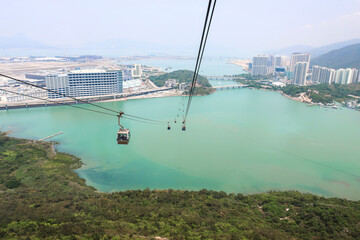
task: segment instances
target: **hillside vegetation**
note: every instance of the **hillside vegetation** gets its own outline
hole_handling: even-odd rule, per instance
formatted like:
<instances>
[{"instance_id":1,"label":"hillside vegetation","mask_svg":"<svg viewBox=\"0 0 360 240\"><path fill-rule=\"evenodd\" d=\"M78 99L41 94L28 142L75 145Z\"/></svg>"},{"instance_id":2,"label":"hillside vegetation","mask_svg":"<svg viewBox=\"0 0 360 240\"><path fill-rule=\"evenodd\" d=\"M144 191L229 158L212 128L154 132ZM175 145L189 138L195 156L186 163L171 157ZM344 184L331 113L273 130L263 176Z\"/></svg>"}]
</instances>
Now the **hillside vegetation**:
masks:
<instances>
[{"instance_id":1,"label":"hillside vegetation","mask_svg":"<svg viewBox=\"0 0 360 240\"><path fill-rule=\"evenodd\" d=\"M359 96L360 98L360 83L353 83L348 85L332 84L333 85L325 84L321 84L309 86L288 85L285 87L278 89L285 94L294 97L298 96L300 93L307 92L314 103L318 103L320 102L325 104L327 103L331 103L334 101L340 102L352 99L354 99L348 95Z\"/></svg>"},{"instance_id":2,"label":"hillside vegetation","mask_svg":"<svg viewBox=\"0 0 360 240\"><path fill-rule=\"evenodd\" d=\"M168 73L167 73L156 76L151 76L150 79L156 86L161 87L165 85L165 81L169 79L176 79L179 84L181 83L188 82L188 83L192 82L194 72L189 70L179 70ZM197 80L197 84L194 91L194 95L206 95L210 94L216 90L211 87L211 85L206 77L199 75L198 74ZM189 93L189 91L185 91L185 95Z\"/></svg>"},{"instance_id":3,"label":"hillside vegetation","mask_svg":"<svg viewBox=\"0 0 360 240\"><path fill-rule=\"evenodd\" d=\"M169 79L175 79L180 83L188 82L192 82L194 72L189 70L179 70L168 73L167 73L156 76L151 76L150 79L156 86L161 87L165 85L165 81ZM197 80L197 84L204 87L211 87L210 83L209 82L206 77L199 75L198 74Z\"/></svg>"},{"instance_id":4,"label":"hillside vegetation","mask_svg":"<svg viewBox=\"0 0 360 240\"><path fill-rule=\"evenodd\" d=\"M342 68L355 68L359 69L360 67L360 44L355 44L348 46L335 50L331 51L327 53L317 57L311 60L311 65L317 65L325 67L337 69Z\"/></svg>"},{"instance_id":5,"label":"hillside vegetation","mask_svg":"<svg viewBox=\"0 0 360 240\"><path fill-rule=\"evenodd\" d=\"M84 180L72 171L81 166L81 161L73 156L53 151L50 144L12 138L0 133L0 239L152 239L157 236L172 239L360 239L360 202L334 198L330 199L292 191L284 192L273 192L250 195L246 195L205 190L196 191L152 190L147 189L110 193L101 193L86 185Z\"/></svg>"}]
</instances>

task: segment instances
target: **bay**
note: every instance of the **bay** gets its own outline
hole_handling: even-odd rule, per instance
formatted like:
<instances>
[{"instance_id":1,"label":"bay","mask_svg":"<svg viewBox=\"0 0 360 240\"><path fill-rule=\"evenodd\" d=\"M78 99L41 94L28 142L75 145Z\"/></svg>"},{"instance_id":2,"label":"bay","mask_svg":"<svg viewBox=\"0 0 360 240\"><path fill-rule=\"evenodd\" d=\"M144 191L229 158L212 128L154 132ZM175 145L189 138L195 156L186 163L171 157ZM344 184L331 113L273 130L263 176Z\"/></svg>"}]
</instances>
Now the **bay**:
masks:
<instances>
[{"instance_id":1,"label":"bay","mask_svg":"<svg viewBox=\"0 0 360 240\"><path fill-rule=\"evenodd\" d=\"M122 123L131 130L132 137L129 146L116 145L117 119L65 106L0 111L0 130L13 130L11 136L34 139L38 139L63 131L65 133L53 139L59 141L58 150L76 155L86 164L76 172L91 185L102 191L107 192L130 189L166 189L170 188L177 189L199 190L204 188L229 192L254 193L272 190L294 190L332 197L340 197L360 200L360 113L353 110L345 109L338 110L318 107L308 107L304 104L286 98L275 92L251 89L236 89L232 90L220 90L208 96L194 97L187 122L187 131L181 131L181 117L177 118L176 125L173 121L177 114L181 116L186 97L176 97L130 100L121 102L98 103L109 108L121 110L127 113L171 122L171 131L166 130L166 126L150 125L127 120ZM92 106L81 105L92 110ZM222 82L211 82L218 85Z\"/></svg>"}]
</instances>

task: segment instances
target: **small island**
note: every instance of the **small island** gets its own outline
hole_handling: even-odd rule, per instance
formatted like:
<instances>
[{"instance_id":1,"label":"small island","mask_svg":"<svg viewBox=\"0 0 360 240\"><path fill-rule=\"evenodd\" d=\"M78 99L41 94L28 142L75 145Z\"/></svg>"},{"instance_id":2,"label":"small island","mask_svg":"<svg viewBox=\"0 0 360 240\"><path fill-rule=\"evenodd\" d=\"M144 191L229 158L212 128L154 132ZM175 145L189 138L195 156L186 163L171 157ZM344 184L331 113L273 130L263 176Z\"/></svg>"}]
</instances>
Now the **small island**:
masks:
<instances>
[{"instance_id":1,"label":"small island","mask_svg":"<svg viewBox=\"0 0 360 240\"><path fill-rule=\"evenodd\" d=\"M161 87L165 86L166 82L169 80L175 80L177 84L174 84L174 87L178 89L185 90L182 94L188 95L189 93L190 83L191 83L193 78L194 72L189 70L179 70L171 72L149 77L149 78L157 87ZM216 90L211 87L211 85L206 77L199 75L197 77L197 83L194 91L194 95L208 95L214 92Z\"/></svg>"}]
</instances>

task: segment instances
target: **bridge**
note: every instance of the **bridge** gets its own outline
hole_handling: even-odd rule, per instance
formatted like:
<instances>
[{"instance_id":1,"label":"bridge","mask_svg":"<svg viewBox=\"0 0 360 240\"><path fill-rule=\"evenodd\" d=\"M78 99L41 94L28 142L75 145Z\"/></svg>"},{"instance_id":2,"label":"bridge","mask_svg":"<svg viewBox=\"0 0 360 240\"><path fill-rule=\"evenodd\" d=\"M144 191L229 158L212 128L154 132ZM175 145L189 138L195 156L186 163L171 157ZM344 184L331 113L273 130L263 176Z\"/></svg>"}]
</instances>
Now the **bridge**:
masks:
<instances>
[{"instance_id":1,"label":"bridge","mask_svg":"<svg viewBox=\"0 0 360 240\"><path fill-rule=\"evenodd\" d=\"M239 79L239 77L225 76L205 76L208 80L212 80L225 81L232 81L236 79Z\"/></svg>"},{"instance_id":2,"label":"bridge","mask_svg":"<svg viewBox=\"0 0 360 240\"><path fill-rule=\"evenodd\" d=\"M233 89L244 88L248 86L246 85L239 84L235 85L230 85L218 86L212 87L217 90Z\"/></svg>"}]
</instances>

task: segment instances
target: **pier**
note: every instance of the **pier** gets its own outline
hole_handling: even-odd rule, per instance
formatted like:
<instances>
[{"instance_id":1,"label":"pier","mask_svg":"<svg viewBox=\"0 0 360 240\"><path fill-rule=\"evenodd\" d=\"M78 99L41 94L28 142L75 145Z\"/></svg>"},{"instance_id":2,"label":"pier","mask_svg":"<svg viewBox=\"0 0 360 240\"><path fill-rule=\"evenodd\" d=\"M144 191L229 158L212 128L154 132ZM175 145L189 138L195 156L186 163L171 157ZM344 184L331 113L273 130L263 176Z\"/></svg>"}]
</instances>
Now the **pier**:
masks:
<instances>
[{"instance_id":1,"label":"pier","mask_svg":"<svg viewBox=\"0 0 360 240\"><path fill-rule=\"evenodd\" d=\"M50 136L37 140L39 141L43 141L51 138L61 134L64 132L62 131L56 134L54 134Z\"/></svg>"}]
</instances>

